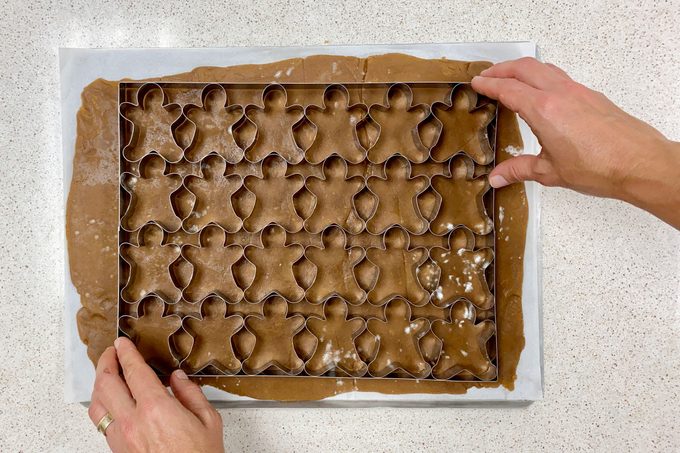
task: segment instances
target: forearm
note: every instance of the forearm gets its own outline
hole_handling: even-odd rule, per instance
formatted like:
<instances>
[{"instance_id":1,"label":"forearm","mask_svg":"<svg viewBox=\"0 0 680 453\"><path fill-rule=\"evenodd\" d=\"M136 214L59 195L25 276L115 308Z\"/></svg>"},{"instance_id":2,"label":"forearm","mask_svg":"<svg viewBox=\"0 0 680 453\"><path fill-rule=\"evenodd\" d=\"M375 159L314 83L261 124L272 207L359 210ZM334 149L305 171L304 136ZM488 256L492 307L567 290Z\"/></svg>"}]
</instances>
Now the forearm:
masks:
<instances>
[{"instance_id":1,"label":"forearm","mask_svg":"<svg viewBox=\"0 0 680 453\"><path fill-rule=\"evenodd\" d=\"M622 185L621 199L649 212L678 229L680 229L680 143L662 139L654 149L644 150L645 157L626 176Z\"/></svg>"}]
</instances>

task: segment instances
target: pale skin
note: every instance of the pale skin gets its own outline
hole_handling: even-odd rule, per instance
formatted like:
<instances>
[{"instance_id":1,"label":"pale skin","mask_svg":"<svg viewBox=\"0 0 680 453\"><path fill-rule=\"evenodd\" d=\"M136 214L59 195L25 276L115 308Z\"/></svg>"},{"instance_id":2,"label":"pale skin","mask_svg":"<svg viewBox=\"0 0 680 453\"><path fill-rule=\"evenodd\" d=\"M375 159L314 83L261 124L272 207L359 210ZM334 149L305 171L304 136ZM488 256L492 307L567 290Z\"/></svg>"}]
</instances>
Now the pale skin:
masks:
<instances>
[{"instance_id":1,"label":"pale skin","mask_svg":"<svg viewBox=\"0 0 680 453\"><path fill-rule=\"evenodd\" d=\"M529 125L541 144L542 150L538 156L518 156L500 163L490 174L489 184L497 188L523 181L536 181L546 186L560 186L591 195L620 199L646 210L676 228L680 229L680 143L671 141L651 126L625 113L603 95L572 80L565 72L553 65L528 58L493 65L471 81L476 91L500 102L520 115ZM95 425L109 411L115 421L107 428L106 439L113 452L218 452L223 451L222 422L220 415L208 402L198 385L187 379L181 370L174 371L170 379L170 394L128 339L118 338L115 347L108 348L99 359L89 415Z\"/></svg>"}]
</instances>

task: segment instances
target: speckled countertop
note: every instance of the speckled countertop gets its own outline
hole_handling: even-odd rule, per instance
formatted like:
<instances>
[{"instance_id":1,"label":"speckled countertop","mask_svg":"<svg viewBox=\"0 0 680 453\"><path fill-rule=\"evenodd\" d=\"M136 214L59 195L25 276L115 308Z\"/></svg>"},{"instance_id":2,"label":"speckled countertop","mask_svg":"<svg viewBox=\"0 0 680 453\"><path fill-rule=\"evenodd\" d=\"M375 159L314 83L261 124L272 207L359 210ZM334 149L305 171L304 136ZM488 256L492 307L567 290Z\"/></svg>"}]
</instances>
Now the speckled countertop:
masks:
<instances>
[{"instance_id":1,"label":"speckled countertop","mask_svg":"<svg viewBox=\"0 0 680 453\"><path fill-rule=\"evenodd\" d=\"M83 406L63 403L63 273L62 167L59 108L58 47L119 47L342 44L421 42L532 40L539 44L543 58L563 67L576 79L603 92L629 112L653 124L672 139L680 140L680 37L677 30L678 1L608 2L507 2L502 6L463 1L443 5L436 2L347 1L330 8L315 2L206 2L113 2L75 1L68 2L12 1L3 8L0 85L0 140L3 159L0 174L6 190L0 207L2 227L0 277L0 451L104 451L105 442L92 426ZM680 233L643 212L615 201L590 198L563 190L542 191L545 400L523 409L260 409L222 411L227 445L233 450L492 450L679 450L680 386Z\"/></svg>"}]
</instances>

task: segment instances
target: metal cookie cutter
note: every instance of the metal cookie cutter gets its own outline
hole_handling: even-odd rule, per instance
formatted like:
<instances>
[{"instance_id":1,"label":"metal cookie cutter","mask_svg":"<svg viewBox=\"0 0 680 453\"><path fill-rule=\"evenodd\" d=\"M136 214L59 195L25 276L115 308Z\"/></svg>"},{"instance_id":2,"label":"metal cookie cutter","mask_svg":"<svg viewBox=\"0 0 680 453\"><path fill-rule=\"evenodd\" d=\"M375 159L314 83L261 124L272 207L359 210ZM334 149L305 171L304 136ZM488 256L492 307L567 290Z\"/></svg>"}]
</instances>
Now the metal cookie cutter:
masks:
<instances>
[{"instance_id":1,"label":"metal cookie cutter","mask_svg":"<svg viewBox=\"0 0 680 453\"><path fill-rule=\"evenodd\" d=\"M412 105L413 93L409 85L402 83L391 84L386 93L385 105L374 104L369 107L368 115L378 129L378 138L367 151L367 157L370 162L377 164L381 164L395 154L400 154L415 163L424 162L429 156L429 150L422 142L419 132L420 125L430 114L430 108L423 104Z\"/></svg>"},{"instance_id":2,"label":"metal cookie cutter","mask_svg":"<svg viewBox=\"0 0 680 453\"><path fill-rule=\"evenodd\" d=\"M201 90L201 105L185 104L183 111L187 120L193 124L195 129L191 144L185 149L184 156L189 162L198 162L211 153L216 153L231 164L236 164L244 158L244 151L234 138L234 131L243 122L244 116L242 105L230 104L227 93L223 86L218 84L208 84Z\"/></svg>"},{"instance_id":3,"label":"metal cookie cutter","mask_svg":"<svg viewBox=\"0 0 680 453\"><path fill-rule=\"evenodd\" d=\"M329 85L324 91L322 106L312 105L306 106L305 115L313 125L316 133L313 142L306 151L304 159L311 164L319 164L334 154L346 161L355 164L361 163L366 157L366 150L360 141L357 129L365 120L368 109L364 104L350 104L350 96L346 86L339 84ZM332 142L338 142L337 146Z\"/></svg>"},{"instance_id":4,"label":"metal cookie cutter","mask_svg":"<svg viewBox=\"0 0 680 453\"><path fill-rule=\"evenodd\" d=\"M304 159L305 151L299 147L295 139L294 132L304 118L304 108L300 105L287 105L287 92L283 85L273 84L265 87L262 96L262 107L255 105L247 105L244 110L248 120L256 126L256 136L254 140L245 150L246 159L252 162L258 162L273 153L277 153L289 163L294 164L298 163Z\"/></svg>"},{"instance_id":5,"label":"metal cookie cutter","mask_svg":"<svg viewBox=\"0 0 680 453\"><path fill-rule=\"evenodd\" d=\"M443 320L435 320L432 324L432 331L442 342L443 346L439 357L432 371L434 377L438 379L450 379L464 371L470 372L477 378L483 381L487 381L496 377L497 370L488 355L487 343L495 334L496 329L493 321L487 319L475 325L476 314L474 306L466 300L460 300L451 306L451 323Z\"/></svg>"},{"instance_id":6,"label":"metal cookie cutter","mask_svg":"<svg viewBox=\"0 0 680 453\"><path fill-rule=\"evenodd\" d=\"M490 102L478 106L478 95L469 84L456 84L451 91L448 102L435 102L432 106L432 111L440 127L441 132L436 143L431 150L431 157L437 161L444 161L459 153L463 152L480 165L487 165L493 162L495 153L488 136L487 129L496 118L497 110L495 104ZM457 131L454 135L451 131Z\"/></svg>"},{"instance_id":7,"label":"metal cookie cutter","mask_svg":"<svg viewBox=\"0 0 680 453\"><path fill-rule=\"evenodd\" d=\"M181 160L183 155L183 149L177 142L175 138L175 132L177 128L183 121L182 108L177 104L169 103L167 96L161 85L154 83L147 83L138 88L136 99L136 103L125 102L119 103L119 111L122 118L132 124L132 133L130 139L125 145L122 151L122 157L131 162L138 161L151 152L156 152L169 162L177 162Z\"/></svg>"}]
</instances>

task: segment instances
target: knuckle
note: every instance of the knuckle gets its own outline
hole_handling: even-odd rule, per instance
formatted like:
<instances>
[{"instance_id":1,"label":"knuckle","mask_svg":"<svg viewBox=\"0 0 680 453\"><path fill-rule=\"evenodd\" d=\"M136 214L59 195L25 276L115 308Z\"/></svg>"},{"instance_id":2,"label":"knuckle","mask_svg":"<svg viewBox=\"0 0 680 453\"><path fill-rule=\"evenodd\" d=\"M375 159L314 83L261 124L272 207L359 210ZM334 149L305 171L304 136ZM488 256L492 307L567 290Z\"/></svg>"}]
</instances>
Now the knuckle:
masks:
<instances>
[{"instance_id":1,"label":"knuckle","mask_svg":"<svg viewBox=\"0 0 680 453\"><path fill-rule=\"evenodd\" d=\"M88 408L88 416L93 420L96 418L97 414L97 408L96 404L90 404L90 406Z\"/></svg>"},{"instance_id":2,"label":"knuckle","mask_svg":"<svg viewBox=\"0 0 680 453\"><path fill-rule=\"evenodd\" d=\"M537 110L543 117L548 118L554 118L556 114L558 114L561 108L561 103L559 99L555 96L550 95L546 95L537 101Z\"/></svg>"}]
</instances>

